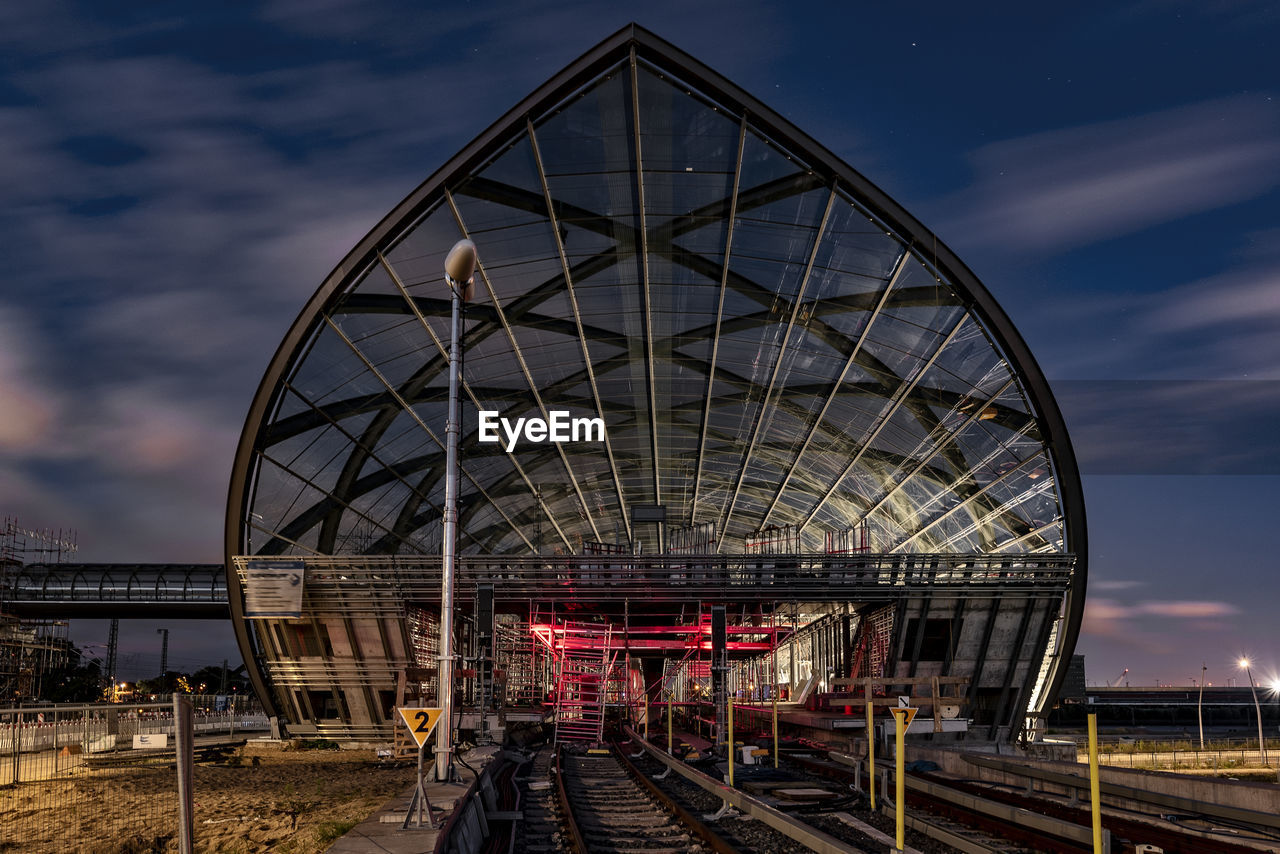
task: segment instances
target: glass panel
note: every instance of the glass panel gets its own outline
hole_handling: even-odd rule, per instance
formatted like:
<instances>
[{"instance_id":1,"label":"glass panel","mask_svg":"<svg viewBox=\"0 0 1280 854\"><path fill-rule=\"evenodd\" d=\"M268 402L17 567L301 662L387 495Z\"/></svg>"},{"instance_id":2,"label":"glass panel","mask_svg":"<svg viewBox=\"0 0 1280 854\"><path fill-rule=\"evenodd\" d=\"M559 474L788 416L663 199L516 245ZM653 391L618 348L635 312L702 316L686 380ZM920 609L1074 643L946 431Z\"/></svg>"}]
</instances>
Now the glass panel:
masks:
<instances>
[{"instance_id":1,"label":"glass panel","mask_svg":"<svg viewBox=\"0 0 1280 854\"><path fill-rule=\"evenodd\" d=\"M444 259L451 248L463 235L447 204L440 202L423 218L409 229L385 255L396 275L415 298L433 300L443 305L446 319L449 299L448 287L443 280Z\"/></svg>"},{"instance_id":2,"label":"glass panel","mask_svg":"<svg viewBox=\"0 0 1280 854\"><path fill-rule=\"evenodd\" d=\"M300 534L318 522L319 517L306 522L300 527L295 519L299 513L322 504L327 496L309 486L292 473L267 459L259 457L254 493L250 502L250 523L271 532L287 533L290 539L297 539ZM254 541L258 542L260 534L255 534Z\"/></svg>"},{"instance_id":3,"label":"glass panel","mask_svg":"<svg viewBox=\"0 0 1280 854\"><path fill-rule=\"evenodd\" d=\"M1051 547L1060 530L1056 485L1025 396L981 323L970 316L941 353L937 349L967 314L953 287L932 273L925 253L902 260L903 246L841 187L822 236L817 231L833 189L798 159L747 127L733 244L724 256L741 120L642 60L636 84L641 118L638 151L630 70L623 62L534 122L554 223L525 128L514 129L510 146L451 190L464 226L479 245L485 273L466 319L463 480L465 550L526 549L501 509L532 539L532 524L549 512L565 535L543 521L547 549L573 549L582 538L610 538L618 524L617 481L628 503L660 501L680 520L719 520L738 492L727 535L738 538L763 522L802 522L829 491L809 528L817 545L823 526L845 527L869 513L874 545L912 550ZM362 537L386 545L386 530L411 513L414 547L438 545L441 448L398 404L389 383L442 438L447 361L381 265L374 264L333 315L357 351L323 327L291 377L297 393L284 393L266 450L287 469L260 475L258 500L314 545L321 529L348 547ZM448 336L449 299L440 277L445 253L463 233L447 204L438 204L400 236L386 256L439 342ZM475 404L510 417L542 415L542 407L606 419L617 475L600 445L522 445L511 457L498 446L477 444ZM360 512L344 511L341 526L322 494L308 494L298 475L330 489L358 465L360 474L344 495ZM899 263L902 271L879 314L871 315ZM593 366L600 402L592 393L583 352ZM555 228L571 268L566 282ZM707 383L717 328L715 380ZM958 502L986 486L991 489L964 507ZM387 382L365 370L359 356L368 359ZM542 487L545 513L531 493ZM700 507L690 508L696 482Z\"/></svg>"}]
</instances>

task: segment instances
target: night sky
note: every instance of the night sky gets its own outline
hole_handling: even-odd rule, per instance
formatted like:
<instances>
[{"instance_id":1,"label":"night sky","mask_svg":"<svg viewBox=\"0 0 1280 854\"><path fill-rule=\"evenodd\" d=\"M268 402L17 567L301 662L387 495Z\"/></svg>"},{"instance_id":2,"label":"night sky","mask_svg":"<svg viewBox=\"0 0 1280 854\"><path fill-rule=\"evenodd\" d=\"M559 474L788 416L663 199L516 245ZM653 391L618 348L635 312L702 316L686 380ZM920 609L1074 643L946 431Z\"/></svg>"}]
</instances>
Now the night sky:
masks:
<instances>
[{"instance_id":1,"label":"night sky","mask_svg":"<svg viewBox=\"0 0 1280 854\"><path fill-rule=\"evenodd\" d=\"M27 527L75 529L82 561L219 562L231 458L251 397L276 346L309 295L352 245L406 194L510 107L574 58L632 19L706 62L789 119L885 190L957 252L1006 309L1049 378L1071 429L1084 476L1091 545L1088 609L1081 643L1091 683L1114 680L1127 667L1131 684L1191 684L1204 662L1215 685L1237 677L1236 658L1250 653L1261 682L1280 671L1280 644L1274 614L1280 583L1274 544L1280 476L1280 86L1280 6L1264 1L1041 4L694 2L412 3L282 0L249 4L85 3L48 1L0 5L0 512ZM229 625L171 621L171 663L187 669L237 656ZM126 620L121 629L122 676L134 678L159 671L159 624ZM105 622L74 622L76 642L106 644Z\"/></svg>"}]
</instances>

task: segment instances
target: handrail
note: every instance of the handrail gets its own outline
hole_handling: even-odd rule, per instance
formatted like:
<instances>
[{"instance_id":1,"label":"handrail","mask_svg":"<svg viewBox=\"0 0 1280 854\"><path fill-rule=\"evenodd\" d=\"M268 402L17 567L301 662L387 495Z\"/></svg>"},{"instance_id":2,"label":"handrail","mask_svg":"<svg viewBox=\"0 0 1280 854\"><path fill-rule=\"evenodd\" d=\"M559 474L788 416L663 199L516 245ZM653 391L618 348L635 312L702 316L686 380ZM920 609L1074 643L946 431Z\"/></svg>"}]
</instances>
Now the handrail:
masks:
<instances>
[{"instance_id":1,"label":"handrail","mask_svg":"<svg viewBox=\"0 0 1280 854\"><path fill-rule=\"evenodd\" d=\"M1071 555L802 555L504 556L460 556L456 567L455 588L459 596L473 595L479 584L492 584L497 600L564 599L605 602L631 598L676 602L700 598L721 601L756 601L768 589L786 589L788 597L817 601L895 601L905 594L923 592L972 598L1050 598L1066 592L1074 573L1075 557ZM380 610L390 603L438 596L441 574L438 557L341 556L304 558L308 608L332 608L346 615ZM238 556L232 559L242 578L258 557Z\"/></svg>"}]
</instances>

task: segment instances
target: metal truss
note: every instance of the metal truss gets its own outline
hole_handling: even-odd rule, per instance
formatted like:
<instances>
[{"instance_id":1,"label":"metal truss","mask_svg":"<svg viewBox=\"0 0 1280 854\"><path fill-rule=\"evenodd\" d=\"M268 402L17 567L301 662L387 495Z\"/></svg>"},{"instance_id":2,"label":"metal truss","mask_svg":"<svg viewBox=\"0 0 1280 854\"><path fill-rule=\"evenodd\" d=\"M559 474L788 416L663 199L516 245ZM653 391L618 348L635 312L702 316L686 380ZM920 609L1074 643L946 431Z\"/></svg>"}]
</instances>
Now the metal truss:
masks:
<instances>
[{"instance_id":1,"label":"metal truss","mask_svg":"<svg viewBox=\"0 0 1280 854\"><path fill-rule=\"evenodd\" d=\"M713 520L733 537L773 523L820 527L874 518L888 534L878 548L905 562L911 549L988 548L1021 560L1076 556L1067 591L1065 646L1073 646L1080 628L1086 547L1081 485L1065 425L1029 349L987 291L959 259L879 189L785 120L697 61L639 28L629 26L534 92L392 211L325 281L285 338L253 403L235 465L227 521L227 558L243 554L250 531L269 535L261 553L333 551L354 519L379 529L366 550L407 554L421 549L419 531L437 522L443 451L418 408L439 405L447 354L430 322L449 313L446 298L413 294L391 260L391 251L438 211L462 234L472 234L457 200L543 220L548 238L535 274L500 298L488 266L479 271L490 300L469 307L463 347L470 352L506 352L516 369L491 382L463 378L469 399L510 417L546 413L553 402L595 413L608 424L604 453L557 446L512 454L468 440L463 469L473 501L462 510L464 546L477 560L492 551L534 550L530 528L545 521L564 550L577 551L584 536L602 540L612 518L629 527L628 505L652 499L682 521ZM717 129L725 180L691 210L651 211L664 185L648 185L665 152L645 134L640 75L652 72L724 119ZM628 140L631 162L614 176L630 201L576 204L556 188L539 131L544 118L571 109L576 96L620 74L611 129ZM887 235L899 248L891 267L853 265L839 274L864 283L806 299L844 235L827 233L836 209L867 236ZM372 380L335 399L308 396L292 382L321 335L335 332ZM359 315L413 318L402 333L420 335L422 363L392 379L360 338L344 334L343 322L361 329ZM328 429L347 443L338 478L325 489L272 448ZM267 523L252 514L259 464L273 462L318 493ZM620 276L634 320L630 328L582 310L591 280L633 263L640 273ZM682 324L653 278L664 263L707 290L714 308ZM794 240L808 233L811 244L754 259L777 268L752 275L752 248L741 229L776 216ZM540 383L533 350L541 333L576 347L582 361ZM636 594L738 596L730 567L708 567L716 583L637 587ZM940 363L962 327L1006 375L968 378L963 353ZM406 412L426 439L411 452L390 459L380 450ZM508 181L487 167L520 143L531 151L531 175ZM746 175L748 141L795 161L795 169ZM663 377L695 377L706 394L659 408ZM800 350L824 356L811 373L783 368L797 330ZM723 255L698 234L707 221L724 222ZM916 316L931 324L914 344L892 337ZM524 593L552 596L551 580L531 571ZM395 290L361 289L365 274L385 272ZM576 256L565 247L569 228L592 235ZM403 495L396 509L368 500L391 487ZM774 573L802 586L817 577L796 567ZM1022 507L1030 499L1053 504L1052 519ZM716 414L741 410L742 428L730 430ZM905 272L920 266L935 281L916 285ZM765 366L748 366L750 340ZM612 399L606 387L631 389L626 399ZM304 405L282 408L286 394ZM245 651L255 644L237 627ZM1056 663L1045 679L1062 680Z\"/></svg>"}]
</instances>

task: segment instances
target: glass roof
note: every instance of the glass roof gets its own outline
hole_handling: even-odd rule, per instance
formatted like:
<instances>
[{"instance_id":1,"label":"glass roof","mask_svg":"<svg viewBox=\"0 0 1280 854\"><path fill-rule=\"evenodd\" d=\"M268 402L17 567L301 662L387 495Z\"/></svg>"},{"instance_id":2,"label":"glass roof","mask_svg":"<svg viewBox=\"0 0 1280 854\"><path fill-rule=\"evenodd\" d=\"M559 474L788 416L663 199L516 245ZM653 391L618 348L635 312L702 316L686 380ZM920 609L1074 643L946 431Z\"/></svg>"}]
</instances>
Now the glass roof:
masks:
<instances>
[{"instance_id":1,"label":"glass roof","mask_svg":"<svg viewBox=\"0 0 1280 854\"><path fill-rule=\"evenodd\" d=\"M656 525L630 523L632 506L665 506L668 530L713 522L720 551L741 551L752 532L787 525L799 528L804 549L821 551L826 532L865 527L872 550L884 552L1064 552L1063 503L1042 413L969 291L926 251L920 234L899 233L864 190L779 141L740 107L720 102L680 79L682 70L633 53L578 83L550 106L498 128L490 159L442 178L411 211L383 231L375 252L312 303L269 391L271 403L252 430L241 554L439 553L443 493L449 292L442 279L444 254L463 236L479 246L475 296L465 316L460 549L465 553L582 552L587 544L640 542L649 553L662 547ZM496 410L506 418L545 417L552 409L606 421L605 442L518 444L513 451L477 441L477 410Z\"/></svg>"}]
</instances>

